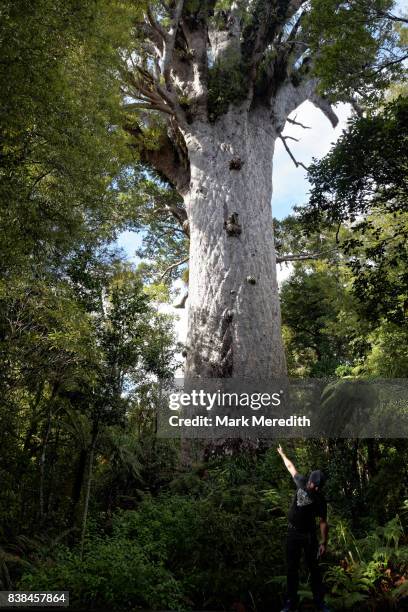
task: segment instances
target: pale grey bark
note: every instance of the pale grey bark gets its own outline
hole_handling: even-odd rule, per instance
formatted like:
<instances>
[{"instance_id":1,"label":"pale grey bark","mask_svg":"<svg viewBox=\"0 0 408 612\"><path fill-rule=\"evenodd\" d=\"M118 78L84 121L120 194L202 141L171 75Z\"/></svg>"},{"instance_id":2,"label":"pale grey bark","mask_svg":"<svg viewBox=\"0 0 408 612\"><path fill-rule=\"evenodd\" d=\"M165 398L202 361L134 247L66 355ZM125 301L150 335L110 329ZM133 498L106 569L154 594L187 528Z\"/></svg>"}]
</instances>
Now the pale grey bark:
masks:
<instances>
[{"instance_id":1,"label":"pale grey bark","mask_svg":"<svg viewBox=\"0 0 408 612\"><path fill-rule=\"evenodd\" d=\"M190 227L189 292L189 314L186 376L217 377L239 377L264 379L285 374L286 368L281 336L281 318L276 273L276 258L274 244L271 207L272 185L272 160L276 134L264 110L248 113L241 109L233 109L213 126L203 122L194 126L193 135L186 138L191 166L191 184L185 201Z\"/></svg>"},{"instance_id":2,"label":"pale grey bark","mask_svg":"<svg viewBox=\"0 0 408 612\"><path fill-rule=\"evenodd\" d=\"M190 239L188 304L189 310L188 337L186 349L186 375L190 377L234 377L260 379L285 376L286 368L281 332L281 322L272 221L272 161L276 138L280 138L289 115L307 99L319 107L334 125L336 119L330 104L318 95L318 80L313 76L311 55L302 37L302 21L307 11L305 0L287 0L279 4L263 1L252 3L236 0L223 10L213 1L191 5L180 0L163 5L169 19L167 26L154 4L147 12L145 26L147 37L137 66L125 71L126 93L145 109L158 111L166 121L167 128L157 147L141 147L141 160L151 165L175 187L184 200L187 218L182 220L183 229ZM236 77L243 69L246 77L237 98L225 113L223 93L216 88L224 82L229 84L228 71ZM139 124L127 129L138 138L143 133L144 116ZM220 82L213 83L218 69Z\"/></svg>"},{"instance_id":3,"label":"pale grey bark","mask_svg":"<svg viewBox=\"0 0 408 612\"><path fill-rule=\"evenodd\" d=\"M189 224L190 244L189 270L188 333L186 352L186 376L251 378L258 380L284 376L287 370L281 332L281 316L276 271L276 257L273 232L272 211L272 163L276 138L280 136L289 114L307 99L320 106L325 104L315 93L317 81L311 78L298 87L289 82L281 86L270 107L250 108L246 100L240 107L233 107L213 125L207 121L195 122L184 135L190 163L190 188L184 197ZM329 119L335 124L335 115L327 112Z\"/></svg>"}]
</instances>

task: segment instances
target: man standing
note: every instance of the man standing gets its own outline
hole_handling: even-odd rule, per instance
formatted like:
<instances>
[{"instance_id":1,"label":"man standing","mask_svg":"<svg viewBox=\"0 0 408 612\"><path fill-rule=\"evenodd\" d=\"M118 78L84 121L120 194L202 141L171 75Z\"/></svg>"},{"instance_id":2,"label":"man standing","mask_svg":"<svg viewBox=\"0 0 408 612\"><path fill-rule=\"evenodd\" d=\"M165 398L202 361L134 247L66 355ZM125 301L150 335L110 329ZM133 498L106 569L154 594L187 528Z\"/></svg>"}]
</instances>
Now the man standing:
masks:
<instances>
[{"instance_id":1,"label":"man standing","mask_svg":"<svg viewBox=\"0 0 408 612\"><path fill-rule=\"evenodd\" d=\"M288 517L289 521L286 547L287 555L287 591L288 599L285 606L281 612L290 612L297 609L298 599L299 568L302 551L311 577L311 585L314 599L317 609L323 612L328 612L328 608L324 602L322 579L319 564L319 557L326 552L328 538L327 505L325 498L321 491L325 481L325 476L320 470L312 471L308 478L298 473L295 467L279 446L277 450L295 482L297 489ZM319 546L316 534L316 516L320 521L321 543Z\"/></svg>"}]
</instances>

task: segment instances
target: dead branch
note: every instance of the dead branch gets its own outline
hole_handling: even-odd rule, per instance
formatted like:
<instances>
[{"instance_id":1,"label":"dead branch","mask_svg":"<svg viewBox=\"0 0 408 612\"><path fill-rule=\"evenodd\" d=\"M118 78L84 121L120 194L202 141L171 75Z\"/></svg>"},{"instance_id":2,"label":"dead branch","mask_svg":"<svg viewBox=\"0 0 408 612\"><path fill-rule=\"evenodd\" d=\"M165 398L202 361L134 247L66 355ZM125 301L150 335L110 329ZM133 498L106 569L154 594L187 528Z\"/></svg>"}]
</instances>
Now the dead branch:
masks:
<instances>
[{"instance_id":1,"label":"dead branch","mask_svg":"<svg viewBox=\"0 0 408 612\"><path fill-rule=\"evenodd\" d=\"M304 129L311 129L311 127L309 126L307 126L301 123L296 120L296 115L294 120L288 117L287 120L290 123L294 125L296 125L303 128Z\"/></svg>"},{"instance_id":2,"label":"dead branch","mask_svg":"<svg viewBox=\"0 0 408 612\"><path fill-rule=\"evenodd\" d=\"M279 138L281 139L286 150L296 167L302 166L307 172L308 170L308 169L302 162L298 162L292 153L289 147L286 142L286 141L288 137L287 137L280 135Z\"/></svg>"},{"instance_id":3,"label":"dead branch","mask_svg":"<svg viewBox=\"0 0 408 612\"><path fill-rule=\"evenodd\" d=\"M301 141L299 139L289 135L285 135L287 136L282 136L282 138L292 140L296 142L297 142Z\"/></svg>"}]
</instances>

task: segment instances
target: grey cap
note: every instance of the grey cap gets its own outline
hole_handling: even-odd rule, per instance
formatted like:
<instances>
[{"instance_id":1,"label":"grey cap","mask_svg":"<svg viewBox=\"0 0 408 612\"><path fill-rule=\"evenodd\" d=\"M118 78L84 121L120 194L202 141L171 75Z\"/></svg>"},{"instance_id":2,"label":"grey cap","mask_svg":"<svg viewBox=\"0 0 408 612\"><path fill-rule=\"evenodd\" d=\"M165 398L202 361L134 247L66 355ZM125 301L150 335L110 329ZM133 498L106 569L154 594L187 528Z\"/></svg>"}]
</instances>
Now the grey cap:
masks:
<instances>
[{"instance_id":1,"label":"grey cap","mask_svg":"<svg viewBox=\"0 0 408 612\"><path fill-rule=\"evenodd\" d=\"M315 470L310 473L309 478L309 482L311 482L318 486L322 487L326 481L326 477L324 473L320 470Z\"/></svg>"}]
</instances>

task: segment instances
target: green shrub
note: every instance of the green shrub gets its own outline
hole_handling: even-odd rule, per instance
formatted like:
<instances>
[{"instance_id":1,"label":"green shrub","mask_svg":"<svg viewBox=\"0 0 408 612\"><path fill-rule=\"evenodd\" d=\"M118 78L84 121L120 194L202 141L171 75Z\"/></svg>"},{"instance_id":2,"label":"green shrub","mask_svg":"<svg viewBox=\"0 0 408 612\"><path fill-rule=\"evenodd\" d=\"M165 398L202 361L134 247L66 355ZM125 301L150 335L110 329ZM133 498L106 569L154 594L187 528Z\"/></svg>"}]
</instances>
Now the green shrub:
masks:
<instances>
[{"instance_id":1,"label":"green shrub","mask_svg":"<svg viewBox=\"0 0 408 612\"><path fill-rule=\"evenodd\" d=\"M78 554L61 548L57 559L41 565L37 571L24 575L19 585L20 589L35 590L66 590L70 592L71 604L90 608L104 606L114 609L130 609L141 606L156 609L160 608L177 610L183 608L183 599L180 588L172 574L160 563L152 563L141 546L135 541L118 537L96 539L90 540L82 560Z\"/></svg>"},{"instance_id":2,"label":"green shrub","mask_svg":"<svg viewBox=\"0 0 408 612\"><path fill-rule=\"evenodd\" d=\"M113 516L112 534L103 536L93 534L88 537L82 561L78 553L61 547L53 558L43 558L37 570L25 574L18 587L26 589L68 589L73 603L91 608L105 606L111 609L133 609L136 605L154 609L173 609L231 606L238 601L250 604L251 600L266 601L277 601L276 591L269 582L278 567L283 574L282 531L282 517L275 516L277 494L269 491L257 492L253 486L243 485L226 490L214 487L206 497L196 499L179 495L163 495L157 498L147 496L141 503L137 511L122 511Z\"/></svg>"}]
</instances>

